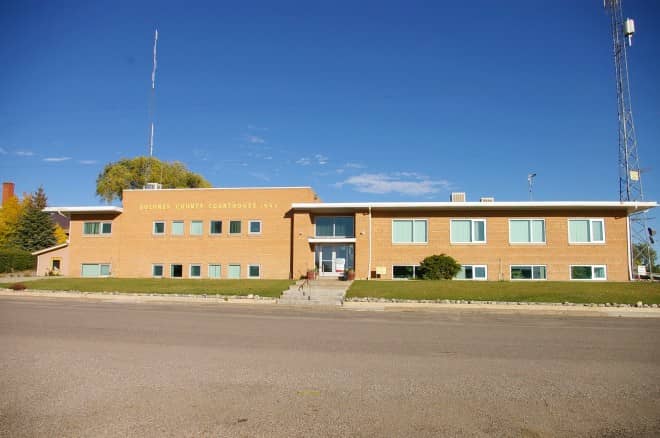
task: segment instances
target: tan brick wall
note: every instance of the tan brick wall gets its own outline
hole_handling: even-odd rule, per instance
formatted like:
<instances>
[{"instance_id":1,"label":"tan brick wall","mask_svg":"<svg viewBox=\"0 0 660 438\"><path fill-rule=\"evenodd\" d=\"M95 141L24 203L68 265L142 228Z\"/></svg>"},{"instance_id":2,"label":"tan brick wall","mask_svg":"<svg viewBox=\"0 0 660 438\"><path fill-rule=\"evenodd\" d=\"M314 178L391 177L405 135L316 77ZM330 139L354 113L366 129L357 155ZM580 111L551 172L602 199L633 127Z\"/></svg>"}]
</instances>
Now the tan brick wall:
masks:
<instances>
[{"instance_id":1,"label":"tan brick wall","mask_svg":"<svg viewBox=\"0 0 660 438\"><path fill-rule=\"evenodd\" d=\"M102 215L74 215L71 222L71 265L68 275L79 276L81 263L112 263L112 275L116 277L151 277L153 263L164 264L165 277L169 276L169 267L171 263L183 264L183 278L188 278L190 264L202 264L202 279L208 276L208 264L222 264L222 277L227 278L228 264L241 264L241 278L247 278L248 264L260 264L262 278L288 278L291 270L291 217L289 210L293 202L316 202L316 194L309 188L286 188L266 189L251 189L136 190L124 192L123 213L115 217L111 236L82 236L83 221L94 219L98 220ZM203 220L203 232L201 236L190 236L190 225L193 220ZM248 220L261 220L262 232L258 235L249 235L248 230ZM156 236L152 234L153 221L166 221L166 235ZM171 232L173 220L184 220L184 236L172 236ZM209 235L210 220L222 220L222 234L218 236ZM229 220L241 220L241 235L229 235Z\"/></svg>"},{"instance_id":2,"label":"tan brick wall","mask_svg":"<svg viewBox=\"0 0 660 438\"><path fill-rule=\"evenodd\" d=\"M373 213L373 226L374 240L372 265L387 267L385 278L392 278L392 265L404 265L417 264L426 256L443 253L453 257L463 264L484 264L488 266L488 279L493 281L501 279L508 280L510 276L509 265L522 264L538 264L547 265L547 280L570 280L569 265L574 264L603 264L607 266L607 279L613 281L624 281L628 280L627 259L626 218L619 216L616 211L589 211L588 215L583 211L544 212L540 211L518 212L497 211L479 212L466 210L449 212L432 211L411 213L407 212L394 214L379 212ZM605 244L568 244L568 218L605 218ZM522 218L544 218L546 226L546 244L509 244L509 218ZM451 218L483 218L487 220L486 231L487 244L450 244L450 222ZM428 244L392 244L392 218L413 218L428 219Z\"/></svg>"}]
</instances>

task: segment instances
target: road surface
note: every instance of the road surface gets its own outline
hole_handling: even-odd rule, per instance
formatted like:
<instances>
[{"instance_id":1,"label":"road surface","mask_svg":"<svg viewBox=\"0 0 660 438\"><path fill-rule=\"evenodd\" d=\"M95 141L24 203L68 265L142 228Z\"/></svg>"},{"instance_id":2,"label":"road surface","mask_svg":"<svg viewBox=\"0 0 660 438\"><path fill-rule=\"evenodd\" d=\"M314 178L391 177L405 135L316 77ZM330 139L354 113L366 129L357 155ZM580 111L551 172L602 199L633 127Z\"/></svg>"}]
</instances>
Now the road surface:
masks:
<instances>
[{"instance_id":1,"label":"road surface","mask_svg":"<svg viewBox=\"0 0 660 438\"><path fill-rule=\"evenodd\" d=\"M660 319L648 319L495 314L461 311L364 312L237 305L106 303L67 299L1 297L0 302L0 436L141 436L335 437L490 436L553 437L560 436L629 437L660 436Z\"/></svg>"}]
</instances>

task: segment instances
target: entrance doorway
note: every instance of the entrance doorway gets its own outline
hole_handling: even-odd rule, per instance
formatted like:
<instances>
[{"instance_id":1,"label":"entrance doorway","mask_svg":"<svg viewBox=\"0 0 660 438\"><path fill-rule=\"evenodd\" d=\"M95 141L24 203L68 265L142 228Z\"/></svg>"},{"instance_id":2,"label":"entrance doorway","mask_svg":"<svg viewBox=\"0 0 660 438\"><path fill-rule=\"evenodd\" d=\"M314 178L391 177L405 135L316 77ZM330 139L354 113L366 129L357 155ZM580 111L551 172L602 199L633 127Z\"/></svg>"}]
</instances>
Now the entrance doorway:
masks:
<instances>
[{"instance_id":1,"label":"entrance doorway","mask_svg":"<svg viewBox=\"0 0 660 438\"><path fill-rule=\"evenodd\" d=\"M344 272L349 269L354 269L354 244L317 244L315 250L315 263L318 268L320 276L335 277L344 275Z\"/></svg>"}]
</instances>

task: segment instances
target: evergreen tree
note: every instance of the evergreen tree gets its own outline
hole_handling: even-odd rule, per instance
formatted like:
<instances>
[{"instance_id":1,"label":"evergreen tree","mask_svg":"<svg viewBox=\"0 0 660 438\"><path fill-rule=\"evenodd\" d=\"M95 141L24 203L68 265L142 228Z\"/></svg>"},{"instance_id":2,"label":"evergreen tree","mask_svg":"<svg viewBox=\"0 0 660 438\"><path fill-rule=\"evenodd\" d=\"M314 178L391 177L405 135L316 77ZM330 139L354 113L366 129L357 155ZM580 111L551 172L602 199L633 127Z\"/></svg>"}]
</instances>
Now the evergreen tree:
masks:
<instances>
[{"instance_id":1,"label":"evergreen tree","mask_svg":"<svg viewBox=\"0 0 660 438\"><path fill-rule=\"evenodd\" d=\"M29 204L23 213L19 221L14 238L14 246L32 252L56 245L55 230L55 225L49 214Z\"/></svg>"}]
</instances>

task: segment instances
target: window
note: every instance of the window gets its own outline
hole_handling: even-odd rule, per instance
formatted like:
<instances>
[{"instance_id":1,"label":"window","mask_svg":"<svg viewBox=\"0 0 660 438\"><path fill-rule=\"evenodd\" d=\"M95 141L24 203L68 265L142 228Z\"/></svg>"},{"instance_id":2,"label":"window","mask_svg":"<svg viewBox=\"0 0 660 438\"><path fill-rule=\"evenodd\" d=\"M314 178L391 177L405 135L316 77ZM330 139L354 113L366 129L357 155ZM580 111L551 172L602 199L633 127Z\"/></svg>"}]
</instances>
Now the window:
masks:
<instances>
[{"instance_id":1,"label":"window","mask_svg":"<svg viewBox=\"0 0 660 438\"><path fill-rule=\"evenodd\" d=\"M413 279L420 278L419 273L420 266L412 265L393 265L392 270L392 279Z\"/></svg>"},{"instance_id":2,"label":"window","mask_svg":"<svg viewBox=\"0 0 660 438\"><path fill-rule=\"evenodd\" d=\"M396 219L392 221L392 243L428 243L427 220L425 219L412 219L398 220Z\"/></svg>"},{"instance_id":3,"label":"window","mask_svg":"<svg viewBox=\"0 0 660 438\"><path fill-rule=\"evenodd\" d=\"M153 221L153 226L152 233L155 235L161 235L165 234L165 222L163 221L155 221L154 223Z\"/></svg>"},{"instance_id":4,"label":"window","mask_svg":"<svg viewBox=\"0 0 660 438\"><path fill-rule=\"evenodd\" d=\"M241 221L239 220L232 220L231 222L230 220L230 225L229 234L240 234L241 232Z\"/></svg>"},{"instance_id":5,"label":"window","mask_svg":"<svg viewBox=\"0 0 660 438\"><path fill-rule=\"evenodd\" d=\"M184 235L184 222L182 221L173 221L172 223L171 234L173 235L180 236Z\"/></svg>"},{"instance_id":6,"label":"window","mask_svg":"<svg viewBox=\"0 0 660 438\"><path fill-rule=\"evenodd\" d=\"M248 265L248 277L251 278L260 278L260 265Z\"/></svg>"},{"instance_id":7,"label":"window","mask_svg":"<svg viewBox=\"0 0 660 438\"><path fill-rule=\"evenodd\" d=\"M214 220L210 221L210 234L212 235L221 234L222 232L222 221L218 220Z\"/></svg>"},{"instance_id":8,"label":"window","mask_svg":"<svg viewBox=\"0 0 660 438\"><path fill-rule=\"evenodd\" d=\"M190 235L198 235L198 236L203 234L203 223L204 222L195 220L196 221L191 221L190 228Z\"/></svg>"},{"instance_id":9,"label":"window","mask_svg":"<svg viewBox=\"0 0 660 438\"><path fill-rule=\"evenodd\" d=\"M221 265L219 264L209 264L208 269L208 277L211 278L221 278Z\"/></svg>"},{"instance_id":10,"label":"window","mask_svg":"<svg viewBox=\"0 0 660 438\"><path fill-rule=\"evenodd\" d=\"M191 264L190 266L189 277L192 278L201 278L201 265L199 264Z\"/></svg>"},{"instance_id":11,"label":"window","mask_svg":"<svg viewBox=\"0 0 660 438\"><path fill-rule=\"evenodd\" d=\"M450 237L451 243L486 243L486 219L456 219L451 221L450 228Z\"/></svg>"},{"instance_id":12,"label":"window","mask_svg":"<svg viewBox=\"0 0 660 438\"><path fill-rule=\"evenodd\" d=\"M545 219L511 219L509 222L509 239L510 243L546 243L545 228Z\"/></svg>"},{"instance_id":13,"label":"window","mask_svg":"<svg viewBox=\"0 0 660 438\"><path fill-rule=\"evenodd\" d=\"M571 280L606 280L606 265L587 265L581 266L573 265L570 267L571 275Z\"/></svg>"},{"instance_id":14,"label":"window","mask_svg":"<svg viewBox=\"0 0 660 438\"><path fill-rule=\"evenodd\" d=\"M603 219L569 219L569 243L605 243L604 221Z\"/></svg>"},{"instance_id":15,"label":"window","mask_svg":"<svg viewBox=\"0 0 660 438\"><path fill-rule=\"evenodd\" d=\"M162 278L164 273L164 266L161 264L156 264L152 265L152 276L156 278Z\"/></svg>"},{"instance_id":16,"label":"window","mask_svg":"<svg viewBox=\"0 0 660 438\"><path fill-rule=\"evenodd\" d=\"M350 238L355 237L354 228L354 218L351 216L319 216L315 218L315 232L317 237L329 237L344 238L348 237Z\"/></svg>"},{"instance_id":17,"label":"window","mask_svg":"<svg viewBox=\"0 0 660 438\"><path fill-rule=\"evenodd\" d=\"M112 223L108 222L83 222L83 235L111 235Z\"/></svg>"},{"instance_id":18,"label":"window","mask_svg":"<svg viewBox=\"0 0 660 438\"><path fill-rule=\"evenodd\" d=\"M59 272L61 269L61 258L52 258L51 261L51 270L55 272Z\"/></svg>"},{"instance_id":19,"label":"window","mask_svg":"<svg viewBox=\"0 0 660 438\"><path fill-rule=\"evenodd\" d=\"M462 265L460 270L454 278L460 280L487 280L487 265Z\"/></svg>"},{"instance_id":20,"label":"window","mask_svg":"<svg viewBox=\"0 0 660 438\"><path fill-rule=\"evenodd\" d=\"M252 220L250 221L249 222L249 234L261 234L261 228L262 224L260 220Z\"/></svg>"},{"instance_id":21,"label":"window","mask_svg":"<svg viewBox=\"0 0 660 438\"><path fill-rule=\"evenodd\" d=\"M510 268L510 276L511 280L543 280L547 279L546 266L544 265L512 265Z\"/></svg>"},{"instance_id":22,"label":"window","mask_svg":"<svg viewBox=\"0 0 660 438\"><path fill-rule=\"evenodd\" d=\"M228 268L228 278L232 279L236 279L240 278L240 264L230 264Z\"/></svg>"},{"instance_id":23,"label":"window","mask_svg":"<svg viewBox=\"0 0 660 438\"><path fill-rule=\"evenodd\" d=\"M81 277L105 277L110 276L110 264L81 264Z\"/></svg>"},{"instance_id":24,"label":"window","mask_svg":"<svg viewBox=\"0 0 660 438\"><path fill-rule=\"evenodd\" d=\"M170 277L175 278L182 278L183 276L183 265L181 264L171 264L170 267Z\"/></svg>"}]
</instances>

